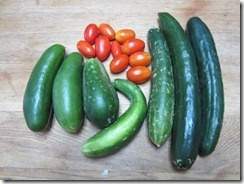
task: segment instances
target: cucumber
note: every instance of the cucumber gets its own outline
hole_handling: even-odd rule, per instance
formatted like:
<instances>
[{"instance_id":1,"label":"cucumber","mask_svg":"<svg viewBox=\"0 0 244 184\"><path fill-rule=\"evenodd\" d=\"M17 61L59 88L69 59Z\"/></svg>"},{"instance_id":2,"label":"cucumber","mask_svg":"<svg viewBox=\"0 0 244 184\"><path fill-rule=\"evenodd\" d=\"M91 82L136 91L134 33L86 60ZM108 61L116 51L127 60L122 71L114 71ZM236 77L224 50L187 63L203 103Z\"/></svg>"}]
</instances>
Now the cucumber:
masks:
<instances>
[{"instance_id":1,"label":"cucumber","mask_svg":"<svg viewBox=\"0 0 244 184\"><path fill-rule=\"evenodd\" d=\"M58 122L62 128L68 132L74 133L78 131L83 123L84 116L83 109L82 83L83 59L83 58L78 52L74 52L69 54L59 69L54 81L52 97L53 97L53 110Z\"/></svg>"},{"instance_id":2,"label":"cucumber","mask_svg":"<svg viewBox=\"0 0 244 184\"><path fill-rule=\"evenodd\" d=\"M152 57L152 74L150 94L148 106L148 129L149 137L152 142L159 147L166 141L170 134L172 129L173 124L174 106L174 84L172 64L171 62L170 55L166 41L163 35L158 28L153 28L148 31L148 41L149 51Z\"/></svg>"},{"instance_id":3,"label":"cucumber","mask_svg":"<svg viewBox=\"0 0 244 184\"><path fill-rule=\"evenodd\" d=\"M99 128L105 128L116 120L118 116L119 106L119 102L118 95L102 63L95 58L91 58L87 60L84 66L83 77L83 101L84 109L86 116L88 120Z\"/></svg>"},{"instance_id":4,"label":"cucumber","mask_svg":"<svg viewBox=\"0 0 244 184\"><path fill-rule=\"evenodd\" d=\"M51 119L52 109L52 89L55 76L57 72L63 61L65 54L65 49L63 45L55 44L46 49L38 61L33 69L27 84L25 91L23 103L23 111L25 120L29 129L35 132L39 132L44 130L48 125Z\"/></svg>"},{"instance_id":5,"label":"cucumber","mask_svg":"<svg viewBox=\"0 0 244 184\"><path fill-rule=\"evenodd\" d=\"M200 86L201 112L202 112L201 116L202 126L203 126L202 131L199 153L202 157L208 155L214 151L218 141L221 131L223 121L224 109L224 98L223 83L221 74L221 70L218 56L214 40L210 31L206 24L198 17L193 17L188 20L187 25L187 35L193 48L197 63L199 76Z\"/></svg>"},{"instance_id":6,"label":"cucumber","mask_svg":"<svg viewBox=\"0 0 244 184\"><path fill-rule=\"evenodd\" d=\"M146 99L143 93L139 87L135 84L127 80L121 79L115 79L113 83L114 87L125 95L129 99L131 103L129 107L115 122L91 137L83 144L81 148L81 152L85 155L89 157L98 157L107 156L117 151L127 144L136 134L139 130L143 123L146 116L146 112L147 108Z\"/></svg>"},{"instance_id":7,"label":"cucumber","mask_svg":"<svg viewBox=\"0 0 244 184\"><path fill-rule=\"evenodd\" d=\"M197 67L193 51L184 31L177 20L171 15L169 13L159 12L158 14L160 27L166 39L169 49L173 66L173 70L175 87L175 109L171 143L171 160L172 164L176 169L181 170L186 170L191 168L197 157L200 141L201 124L200 117L199 83L198 78Z\"/></svg>"}]
</instances>

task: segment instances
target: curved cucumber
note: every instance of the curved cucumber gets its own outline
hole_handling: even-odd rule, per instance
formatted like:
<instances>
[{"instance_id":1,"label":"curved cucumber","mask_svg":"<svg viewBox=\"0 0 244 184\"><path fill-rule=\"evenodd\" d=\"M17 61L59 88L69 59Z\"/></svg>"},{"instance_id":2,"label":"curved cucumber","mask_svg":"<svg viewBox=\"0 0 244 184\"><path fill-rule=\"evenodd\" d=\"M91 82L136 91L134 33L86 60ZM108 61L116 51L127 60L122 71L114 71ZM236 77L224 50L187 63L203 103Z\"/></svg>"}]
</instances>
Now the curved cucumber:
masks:
<instances>
[{"instance_id":1,"label":"curved cucumber","mask_svg":"<svg viewBox=\"0 0 244 184\"><path fill-rule=\"evenodd\" d=\"M139 130L145 118L147 108L146 99L143 93L138 86L131 82L127 80L120 79L116 79L113 83L114 87L123 93L131 102L131 104L124 114L123 114L112 124L106 128L102 130L90 138L85 142L81 148L81 150L86 156L93 157L97 157L106 156L113 153L121 148L132 139Z\"/></svg>"},{"instance_id":2,"label":"curved cucumber","mask_svg":"<svg viewBox=\"0 0 244 184\"><path fill-rule=\"evenodd\" d=\"M173 67L174 78L175 86L175 111L174 120L171 143L171 159L173 166L177 169L182 170L190 169L194 162L197 157L199 147L200 139L201 126L200 117L200 108L198 75L197 71L197 67L193 51L184 31L177 20L174 17L167 13L158 13L160 26L168 44L171 56Z\"/></svg>"},{"instance_id":3,"label":"curved cucumber","mask_svg":"<svg viewBox=\"0 0 244 184\"><path fill-rule=\"evenodd\" d=\"M94 58L90 58L92 59L88 59L84 66L83 77L83 89L84 109L87 119L91 122L96 125L100 128L104 128L115 121L118 115L119 107L119 102L118 95L102 63Z\"/></svg>"},{"instance_id":4,"label":"curved cucumber","mask_svg":"<svg viewBox=\"0 0 244 184\"><path fill-rule=\"evenodd\" d=\"M173 124L174 106L174 83L172 65L168 48L166 41L162 33L157 28L153 28L148 31L148 44L150 53L152 57L152 71L151 88L148 106L148 127L149 137L152 142L159 147L166 141L170 134L172 129Z\"/></svg>"},{"instance_id":5,"label":"curved cucumber","mask_svg":"<svg viewBox=\"0 0 244 184\"><path fill-rule=\"evenodd\" d=\"M83 122L84 115L83 110L82 82L83 61L83 57L79 53L75 52L68 55L59 69L54 81L53 90L53 105L54 113L58 121L62 128L69 132L77 132L81 126Z\"/></svg>"},{"instance_id":6,"label":"curved cucumber","mask_svg":"<svg viewBox=\"0 0 244 184\"><path fill-rule=\"evenodd\" d=\"M193 17L187 21L187 35L193 48L194 52L197 62L199 75L200 86L201 112L202 112L201 117L203 127L199 151L199 154L203 156L207 155L213 152L217 144L220 134L222 126L224 110L224 96L223 85L219 60L216 49L214 40L210 31L205 23L198 17Z\"/></svg>"},{"instance_id":7,"label":"curved cucumber","mask_svg":"<svg viewBox=\"0 0 244 184\"><path fill-rule=\"evenodd\" d=\"M30 130L37 132L39 132L43 130L47 127L50 120L52 109L52 88L55 76L58 70L62 63L65 53L65 49L63 45L55 44L45 50L45 51L40 58L33 69L33 70L28 81L24 96L23 105L23 111L26 122Z\"/></svg>"}]
</instances>

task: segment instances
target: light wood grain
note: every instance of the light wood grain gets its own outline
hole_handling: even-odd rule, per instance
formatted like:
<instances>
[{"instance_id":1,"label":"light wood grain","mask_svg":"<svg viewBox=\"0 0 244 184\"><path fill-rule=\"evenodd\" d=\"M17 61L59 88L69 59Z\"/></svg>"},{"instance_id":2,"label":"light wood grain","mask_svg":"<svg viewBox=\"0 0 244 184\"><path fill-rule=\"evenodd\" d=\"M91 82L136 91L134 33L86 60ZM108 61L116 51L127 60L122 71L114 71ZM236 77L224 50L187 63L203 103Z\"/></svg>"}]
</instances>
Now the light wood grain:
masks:
<instances>
[{"instance_id":1,"label":"light wood grain","mask_svg":"<svg viewBox=\"0 0 244 184\"><path fill-rule=\"evenodd\" d=\"M149 1L143 0L127 1L123 0L117 1L105 0L101 1L75 0L50 1L28 0L9 0L0 2L0 88L0 178L6 180L30 180L37 179L43 180L47 179L54 180L240 180L240 5L238 1L228 0L219 1L201 0ZM86 120L81 130L76 134L67 133L60 127L55 118L49 130L42 133L33 133L27 128L23 116L22 108L23 96L30 73L43 51L52 44L57 43L65 45L67 54L76 50L76 44L78 40L83 38L83 32L86 25L92 22L98 24L104 22L111 24L115 30L123 28L130 28L136 31L138 37L146 41L148 30L152 27L158 27L157 13L161 11L169 12L177 19L184 28L188 19L193 16L198 16L203 19L209 27L214 37L220 60L224 85L225 101L225 110L224 121L220 139L216 150L210 155L206 157L198 157L192 168L185 172L178 172L171 167L169 151L170 147L170 138L159 150L148 140L146 120L137 136L123 149L108 157L97 159L92 159L84 156L79 149L83 142L99 130L93 126ZM119 93L120 103L120 115L129 107L129 101ZM116 78L125 78L125 72L115 75L109 72L110 57L104 64L112 80ZM150 82L139 85L148 99L150 86ZM109 170L108 175L103 176L103 170Z\"/></svg>"}]
</instances>

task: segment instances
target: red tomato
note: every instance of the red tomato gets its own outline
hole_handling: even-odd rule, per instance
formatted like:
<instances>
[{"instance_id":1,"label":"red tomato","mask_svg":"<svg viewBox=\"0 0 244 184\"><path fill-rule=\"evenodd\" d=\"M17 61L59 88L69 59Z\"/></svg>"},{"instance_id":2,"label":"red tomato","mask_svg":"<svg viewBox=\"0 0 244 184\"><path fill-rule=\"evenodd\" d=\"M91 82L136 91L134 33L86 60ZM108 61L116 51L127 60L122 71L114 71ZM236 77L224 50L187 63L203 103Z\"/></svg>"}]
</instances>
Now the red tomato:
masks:
<instances>
[{"instance_id":1,"label":"red tomato","mask_svg":"<svg viewBox=\"0 0 244 184\"><path fill-rule=\"evenodd\" d=\"M117 31L115 35L115 40L122 44L127 40L131 38L134 38L136 35L134 31L130 29L122 29L118 31Z\"/></svg>"},{"instance_id":2,"label":"red tomato","mask_svg":"<svg viewBox=\"0 0 244 184\"><path fill-rule=\"evenodd\" d=\"M131 55L136 52L143 51L145 47L145 44L143 40L136 38L131 38L129 39L122 44L122 53L129 55Z\"/></svg>"},{"instance_id":3,"label":"red tomato","mask_svg":"<svg viewBox=\"0 0 244 184\"><path fill-rule=\"evenodd\" d=\"M90 24L85 28L84 34L84 38L87 42L91 44L95 43L96 38L99 36L99 29L96 24L92 24L94 23Z\"/></svg>"},{"instance_id":4,"label":"red tomato","mask_svg":"<svg viewBox=\"0 0 244 184\"><path fill-rule=\"evenodd\" d=\"M149 52L145 52L141 51L142 52L137 52L131 55L130 54L129 60L129 64L132 66L148 66L151 62L151 56Z\"/></svg>"},{"instance_id":5,"label":"red tomato","mask_svg":"<svg viewBox=\"0 0 244 184\"><path fill-rule=\"evenodd\" d=\"M87 41L81 40L79 42L78 40L77 47L77 48L82 54L83 55L88 58L95 57L95 51L91 44L90 45Z\"/></svg>"},{"instance_id":6,"label":"red tomato","mask_svg":"<svg viewBox=\"0 0 244 184\"><path fill-rule=\"evenodd\" d=\"M106 60L110 53L110 50L111 48L109 39L105 36L100 36L96 39L95 44L95 50L96 56L98 59L98 60L102 62Z\"/></svg>"},{"instance_id":7,"label":"red tomato","mask_svg":"<svg viewBox=\"0 0 244 184\"><path fill-rule=\"evenodd\" d=\"M99 26L99 30L101 34L101 35L106 36L107 36L109 40L114 40L115 36L115 32L113 28L108 24L104 23L101 23Z\"/></svg>"},{"instance_id":8,"label":"red tomato","mask_svg":"<svg viewBox=\"0 0 244 184\"><path fill-rule=\"evenodd\" d=\"M113 59L110 64L110 69L112 73L117 73L121 72L126 69L129 64L129 59L128 55L122 54L114 58Z\"/></svg>"},{"instance_id":9,"label":"red tomato","mask_svg":"<svg viewBox=\"0 0 244 184\"><path fill-rule=\"evenodd\" d=\"M126 73L127 79L135 83L143 83L149 80L151 76L151 72L149 68L144 66L133 66L133 67L129 69Z\"/></svg>"},{"instance_id":10,"label":"red tomato","mask_svg":"<svg viewBox=\"0 0 244 184\"><path fill-rule=\"evenodd\" d=\"M114 57L118 56L122 54L122 51L120 43L116 41L113 41L111 45L111 52L113 56Z\"/></svg>"}]
</instances>

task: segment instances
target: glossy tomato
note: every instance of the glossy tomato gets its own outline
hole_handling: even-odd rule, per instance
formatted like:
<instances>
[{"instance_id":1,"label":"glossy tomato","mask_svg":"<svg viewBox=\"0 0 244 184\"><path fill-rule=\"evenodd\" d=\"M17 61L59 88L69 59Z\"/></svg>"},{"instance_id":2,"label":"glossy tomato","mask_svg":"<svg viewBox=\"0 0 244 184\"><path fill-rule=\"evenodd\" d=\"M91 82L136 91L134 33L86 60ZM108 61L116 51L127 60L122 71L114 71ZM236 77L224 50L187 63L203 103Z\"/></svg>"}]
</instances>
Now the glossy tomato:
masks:
<instances>
[{"instance_id":1,"label":"glossy tomato","mask_svg":"<svg viewBox=\"0 0 244 184\"><path fill-rule=\"evenodd\" d=\"M117 31L115 35L115 40L122 44L127 40L131 38L133 38L137 35L136 34L133 30L129 29L122 29L118 31Z\"/></svg>"},{"instance_id":2,"label":"glossy tomato","mask_svg":"<svg viewBox=\"0 0 244 184\"><path fill-rule=\"evenodd\" d=\"M99 61L104 62L102 61L106 60L110 53L111 45L110 47L110 42L108 38L109 37L104 36L100 36L96 39L95 44L95 49L96 57L97 57Z\"/></svg>"},{"instance_id":3,"label":"glossy tomato","mask_svg":"<svg viewBox=\"0 0 244 184\"><path fill-rule=\"evenodd\" d=\"M129 64L132 66L148 66L151 62L151 56L149 52L148 52L140 51L142 52L137 52L131 55L130 54L129 60Z\"/></svg>"},{"instance_id":4,"label":"glossy tomato","mask_svg":"<svg viewBox=\"0 0 244 184\"><path fill-rule=\"evenodd\" d=\"M137 84L143 83L149 80L151 76L151 72L149 68L144 66L133 66L133 67L129 69L126 73L127 79L135 83L139 83Z\"/></svg>"},{"instance_id":5,"label":"glossy tomato","mask_svg":"<svg viewBox=\"0 0 244 184\"><path fill-rule=\"evenodd\" d=\"M108 37L109 40L114 40L115 36L115 32L113 28L108 24L104 23L101 23L99 26L99 30L101 35Z\"/></svg>"},{"instance_id":6,"label":"glossy tomato","mask_svg":"<svg viewBox=\"0 0 244 184\"><path fill-rule=\"evenodd\" d=\"M120 43L116 41L113 41L111 45L111 52L113 56L114 57L118 56L122 54L122 51Z\"/></svg>"},{"instance_id":7,"label":"glossy tomato","mask_svg":"<svg viewBox=\"0 0 244 184\"><path fill-rule=\"evenodd\" d=\"M93 44L94 44L96 39L99 35L99 29L96 24L90 23L92 24L87 25L87 27L85 29L84 34L84 38L88 43Z\"/></svg>"},{"instance_id":8,"label":"glossy tomato","mask_svg":"<svg viewBox=\"0 0 244 184\"><path fill-rule=\"evenodd\" d=\"M128 55L122 54L114 58L113 59L110 64L110 69L112 73L117 73L121 72L126 69L129 64L129 59Z\"/></svg>"},{"instance_id":9,"label":"glossy tomato","mask_svg":"<svg viewBox=\"0 0 244 184\"><path fill-rule=\"evenodd\" d=\"M95 57L95 50L92 46L92 45L88 43L88 42L84 40L81 40L77 42L77 48L82 55L88 58Z\"/></svg>"},{"instance_id":10,"label":"glossy tomato","mask_svg":"<svg viewBox=\"0 0 244 184\"><path fill-rule=\"evenodd\" d=\"M143 40L136 38L131 38L129 39L122 44L122 53L129 55L131 55L137 52L142 51L144 50L145 46L145 44Z\"/></svg>"}]
</instances>

